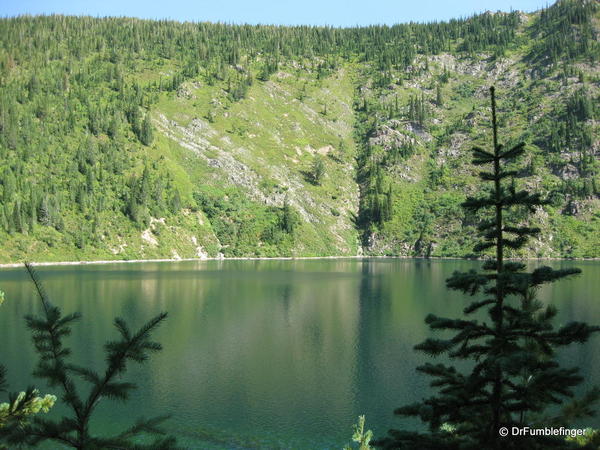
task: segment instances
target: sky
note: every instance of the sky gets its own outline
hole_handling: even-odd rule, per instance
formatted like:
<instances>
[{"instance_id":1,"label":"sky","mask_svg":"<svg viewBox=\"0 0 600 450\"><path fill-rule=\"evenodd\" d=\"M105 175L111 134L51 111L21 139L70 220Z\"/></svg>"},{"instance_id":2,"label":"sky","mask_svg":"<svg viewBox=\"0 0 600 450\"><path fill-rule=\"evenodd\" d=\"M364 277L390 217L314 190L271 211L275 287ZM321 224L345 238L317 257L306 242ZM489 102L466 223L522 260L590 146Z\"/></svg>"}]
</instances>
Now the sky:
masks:
<instances>
[{"instance_id":1,"label":"sky","mask_svg":"<svg viewBox=\"0 0 600 450\"><path fill-rule=\"evenodd\" d=\"M519 10L528 12L543 8L554 1L542 0L294 0L127 0L106 0L102 1L88 0L0 0L0 17L7 17L25 14L56 14L102 16L125 16L154 19L171 19L181 21L204 21L234 23L294 25L298 24L346 26L438 21L469 16L475 13L487 11L504 11Z\"/></svg>"}]
</instances>

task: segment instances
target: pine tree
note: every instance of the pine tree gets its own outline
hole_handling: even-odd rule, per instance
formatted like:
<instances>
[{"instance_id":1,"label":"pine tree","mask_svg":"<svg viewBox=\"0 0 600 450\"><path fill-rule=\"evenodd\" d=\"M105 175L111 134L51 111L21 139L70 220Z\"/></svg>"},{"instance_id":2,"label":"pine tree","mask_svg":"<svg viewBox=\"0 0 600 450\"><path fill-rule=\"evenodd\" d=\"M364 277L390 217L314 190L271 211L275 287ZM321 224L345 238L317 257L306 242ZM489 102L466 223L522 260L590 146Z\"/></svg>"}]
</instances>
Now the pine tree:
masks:
<instances>
[{"instance_id":1,"label":"pine tree","mask_svg":"<svg viewBox=\"0 0 600 450\"><path fill-rule=\"evenodd\" d=\"M150 117L150 113L148 112L145 117L141 127L140 136L140 140L143 144L147 146L151 145L153 138L153 133L151 121Z\"/></svg>"},{"instance_id":2,"label":"pine tree","mask_svg":"<svg viewBox=\"0 0 600 450\"><path fill-rule=\"evenodd\" d=\"M283 205L282 212L280 227L283 231L289 234L292 234L298 222L298 218L292 206L290 205L288 195L286 194Z\"/></svg>"},{"instance_id":3,"label":"pine tree","mask_svg":"<svg viewBox=\"0 0 600 450\"><path fill-rule=\"evenodd\" d=\"M393 208L393 199L392 186L390 183L390 185L387 192L386 193L386 205L385 209L386 213L383 219L387 221L391 220L392 216Z\"/></svg>"},{"instance_id":4,"label":"pine tree","mask_svg":"<svg viewBox=\"0 0 600 450\"><path fill-rule=\"evenodd\" d=\"M151 353L161 350L160 344L150 340L151 334L167 318L167 313L162 313L153 318L137 331L131 331L123 319L117 317L114 323L120 335L120 339L106 343L106 370L102 373L69 363L70 350L64 344L64 338L70 334L71 324L80 318L80 313L75 313L64 316L59 308L51 303L36 272L31 265L25 264L42 304L42 316L27 315L26 319L28 328L32 331L34 344L39 357L35 375L48 381L49 385L62 391L61 400L73 415L56 420L34 417L16 427L9 429L0 428L0 436L12 448L22 445L33 446L45 441L49 441L72 448L84 450L101 449L141 449L172 450L177 449L174 438L164 435L159 426L167 417L162 417L146 420L138 420L133 426L119 434L107 437L94 436L90 427L93 414L99 402L104 399L127 400L129 394L135 387L135 383L120 381L130 362L145 362ZM145 445L134 440L144 434L159 436L152 443ZM85 396L81 394L82 383L87 383L90 388ZM82 381L74 382L78 377Z\"/></svg>"},{"instance_id":5,"label":"pine tree","mask_svg":"<svg viewBox=\"0 0 600 450\"><path fill-rule=\"evenodd\" d=\"M506 217L510 209L519 208L531 211L546 202L538 194L516 189L514 176L519 172L508 167L524 152L524 143L506 150L498 143L495 95L493 86L491 92L493 137L493 148L491 152L475 147L473 163L477 166L491 166L491 170L479 172L481 180L492 185L478 197L469 198L462 204L466 210L487 212L488 218L478 225L483 239L473 250L481 254L487 249L495 249L495 255L483 264L482 271L456 272L446 281L448 288L473 296L483 294L464 309L466 317L486 309L490 322L473 319L451 319L428 315L425 321L433 331L443 330L456 332L450 339L429 338L414 348L431 356L447 355L450 359L468 361L470 369L463 373L451 365L426 363L417 370L433 378L431 386L439 389L439 394L421 402L399 408L394 412L399 415L418 417L429 425L429 433L391 430L389 436L377 442L377 446L388 449L534 449L571 448L575 446L558 436L500 437L500 427L547 426L551 424L568 425L567 420L574 420L578 414L560 414L551 420L544 414L548 406L559 404L573 395L572 388L582 381L577 368L560 368L554 357L554 349L574 343L585 342L592 333L600 331L600 327L574 322L555 329L551 323L558 310L552 305L544 306L535 296L538 286L580 273L579 269L556 270L544 266L528 272L522 262L506 261L508 250L522 248L529 237L540 233L538 228L509 223ZM592 391L585 399L590 402L598 400L598 391ZM590 414L589 408L580 409L580 415Z\"/></svg>"},{"instance_id":6,"label":"pine tree","mask_svg":"<svg viewBox=\"0 0 600 450\"><path fill-rule=\"evenodd\" d=\"M118 113L115 111L109 123L107 134L113 139L117 138L118 136L119 128L119 124L120 122Z\"/></svg>"},{"instance_id":7,"label":"pine tree","mask_svg":"<svg viewBox=\"0 0 600 450\"><path fill-rule=\"evenodd\" d=\"M50 394L40 397L37 389L30 387L25 391L18 393L10 393L8 397L8 402L4 403L0 403L0 450L7 450L10 448L3 445L2 440L10 440L12 444L20 444L20 439L13 440L13 436L21 431L23 426L28 423L33 415L40 413L46 413L52 408L56 400L55 396ZM0 364L0 393L5 393L7 389L6 372L6 368ZM0 290L0 305L2 305L4 298L4 293Z\"/></svg>"},{"instance_id":8,"label":"pine tree","mask_svg":"<svg viewBox=\"0 0 600 450\"><path fill-rule=\"evenodd\" d=\"M178 189L175 189L174 192L171 197L169 203L169 208L171 212L171 213L176 214L180 211L181 207L181 198Z\"/></svg>"},{"instance_id":9,"label":"pine tree","mask_svg":"<svg viewBox=\"0 0 600 450\"><path fill-rule=\"evenodd\" d=\"M29 225L29 231L33 233L35 225L37 222L37 204L38 202L36 192L32 187L30 191L28 218L29 220L28 227Z\"/></svg>"},{"instance_id":10,"label":"pine tree","mask_svg":"<svg viewBox=\"0 0 600 450\"><path fill-rule=\"evenodd\" d=\"M5 203L3 208L4 212L4 216L6 219L6 231L10 233L14 232L15 228L14 222L13 219L13 214L10 212L9 205Z\"/></svg>"},{"instance_id":11,"label":"pine tree","mask_svg":"<svg viewBox=\"0 0 600 450\"><path fill-rule=\"evenodd\" d=\"M3 207L0 207L0 230L2 230L8 232L9 230L9 223L6 217Z\"/></svg>"},{"instance_id":12,"label":"pine tree","mask_svg":"<svg viewBox=\"0 0 600 450\"><path fill-rule=\"evenodd\" d=\"M437 106L441 107L443 104L443 99L440 85L438 84L436 87L436 102Z\"/></svg>"},{"instance_id":13,"label":"pine tree","mask_svg":"<svg viewBox=\"0 0 600 450\"><path fill-rule=\"evenodd\" d=\"M28 220L28 232L33 233L35 229L35 224L37 220L35 213L35 211L36 211L34 207L30 207L29 212L27 216Z\"/></svg>"},{"instance_id":14,"label":"pine tree","mask_svg":"<svg viewBox=\"0 0 600 450\"><path fill-rule=\"evenodd\" d=\"M311 168L311 173L312 181L319 186L322 182L325 174L325 163L321 155L316 155L313 160Z\"/></svg>"},{"instance_id":15,"label":"pine tree","mask_svg":"<svg viewBox=\"0 0 600 450\"><path fill-rule=\"evenodd\" d=\"M24 228L23 227L23 223L21 211L21 206L19 201L16 201L14 206L13 213L13 223L15 231L19 233L22 233Z\"/></svg>"},{"instance_id":16,"label":"pine tree","mask_svg":"<svg viewBox=\"0 0 600 450\"><path fill-rule=\"evenodd\" d=\"M137 183L137 196L136 200L139 205L145 206L148 204L148 200L150 195L150 173L149 168L146 164L143 171L141 177Z\"/></svg>"},{"instance_id":17,"label":"pine tree","mask_svg":"<svg viewBox=\"0 0 600 450\"><path fill-rule=\"evenodd\" d=\"M51 214L49 200L47 195L44 195L39 205L37 212L38 221L43 225L51 225Z\"/></svg>"},{"instance_id":18,"label":"pine tree","mask_svg":"<svg viewBox=\"0 0 600 450\"><path fill-rule=\"evenodd\" d=\"M15 193L16 189L16 180L13 171L9 168L4 172L2 181L3 187L3 195L4 203L10 202Z\"/></svg>"}]
</instances>

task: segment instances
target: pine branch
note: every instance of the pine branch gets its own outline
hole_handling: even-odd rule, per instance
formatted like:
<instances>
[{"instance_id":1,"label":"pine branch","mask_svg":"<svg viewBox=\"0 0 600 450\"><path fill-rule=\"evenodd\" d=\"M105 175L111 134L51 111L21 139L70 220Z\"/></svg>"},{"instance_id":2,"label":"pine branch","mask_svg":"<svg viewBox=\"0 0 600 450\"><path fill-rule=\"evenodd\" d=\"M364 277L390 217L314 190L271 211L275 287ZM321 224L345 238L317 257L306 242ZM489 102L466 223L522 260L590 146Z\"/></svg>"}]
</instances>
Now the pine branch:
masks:
<instances>
[{"instance_id":1,"label":"pine branch","mask_svg":"<svg viewBox=\"0 0 600 450\"><path fill-rule=\"evenodd\" d=\"M49 297L46 293L36 272L30 263L24 263L28 273L36 288L43 307L44 318L38 319L31 315L26 316L27 325L33 332L33 340L40 358L37 369L34 373L36 376L46 378L51 385L60 385L63 390L62 400L70 405L77 417L81 417L82 404L73 382L67 374L67 370L64 360L70 353L69 348L63 348L61 339L70 334L69 325L80 318L79 314L75 313L62 318L60 310L51 304Z\"/></svg>"},{"instance_id":2,"label":"pine branch","mask_svg":"<svg viewBox=\"0 0 600 450\"><path fill-rule=\"evenodd\" d=\"M550 423L556 426L564 426L573 423L582 419L596 416L596 406L600 401L600 388L595 387L584 394L581 398L573 400L562 407L560 412L556 417L544 419L544 423Z\"/></svg>"},{"instance_id":3,"label":"pine branch","mask_svg":"<svg viewBox=\"0 0 600 450\"><path fill-rule=\"evenodd\" d=\"M151 340L151 334L168 315L162 312L142 326L136 333L132 335L125 321L119 318L115 319L115 325L121 337L118 341L108 342L105 346L107 366L102 376L90 369L67 363L66 359L70 354L70 350L62 345L62 339L70 334L70 324L81 317L78 313L63 317L59 308L53 306L37 274L31 265L27 263L26 267L35 285L43 306L43 317L26 316L27 324L33 332L33 340L40 358L35 374L48 380L50 384L62 386L63 392L62 398L76 414L74 418L64 417L58 422L36 418L32 423L22 428L20 438L33 445L48 439L67 444L74 448L157 449L175 449L175 440L171 437L162 437L157 439L151 445L140 445L132 443L130 439L140 433L165 434L157 426L165 417L141 421L120 435L113 438L92 437L89 433L89 421L99 400L103 397L121 400L126 400L130 391L136 387L134 383L118 381L114 379L126 371L128 360L141 363L147 360L150 353L161 350L161 345ZM92 386L85 403L79 397L69 373L75 374Z\"/></svg>"},{"instance_id":4,"label":"pine branch","mask_svg":"<svg viewBox=\"0 0 600 450\"><path fill-rule=\"evenodd\" d=\"M521 271L523 271L526 267L527 266L523 263L519 262L505 262L503 268L505 273L515 273ZM505 226L505 231L508 231Z\"/></svg>"},{"instance_id":5,"label":"pine branch","mask_svg":"<svg viewBox=\"0 0 600 450\"><path fill-rule=\"evenodd\" d=\"M432 338L428 338L423 342L419 344L414 347L415 350L421 351L430 356L437 356L448 351L453 348L456 344L449 340L436 339Z\"/></svg>"},{"instance_id":6,"label":"pine branch","mask_svg":"<svg viewBox=\"0 0 600 450\"><path fill-rule=\"evenodd\" d=\"M470 211L476 212L483 208L494 206L497 204L496 199L487 197L467 197L465 201L461 203L462 207Z\"/></svg>"},{"instance_id":7,"label":"pine branch","mask_svg":"<svg viewBox=\"0 0 600 450\"><path fill-rule=\"evenodd\" d=\"M436 316L430 313L425 319L425 323L428 324L431 329L447 329L462 330L466 328L472 329L477 327L478 325L476 321L468 321L457 319L453 319L441 318Z\"/></svg>"},{"instance_id":8,"label":"pine branch","mask_svg":"<svg viewBox=\"0 0 600 450\"><path fill-rule=\"evenodd\" d=\"M20 435L16 435L16 441L25 442L33 446L47 440L54 440L69 445L74 448L77 448L77 441L68 434L74 432L78 429L78 425L75 420L64 418L58 423L37 417L33 419L33 423L21 428Z\"/></svg>"},{"instance_id":9,"label":"pine branch","mask_svg":"<svg viewBox=\"0 0 600 450\"><path fill-rule=\"evenodd\" d=\"M472 152L475 158L482 161L481 164L487 164L492 163L495 159L495 155L477 146L472 147ZM480 164L478 164L474 162L474 164L478 165Z\"/></svg>"},{"instance_id":10,"label":"pine branch","mask_svg":"<svg viewBox=\"0 0 600 450\"><path fill-rule=\"evenodd\" d=\"M485 242L481 242L477 243L474 247L474 251L479 253L484 251L490 248L492 248L496 246L496 242L494 241L489 241Z\"/></svg>"},{"instance_id":11,"label":"pine branch","mask_svg":"<svg viewBox=\"0 0 600 450\"><path fill-rule=\"evenodd\" d=\"M546 333L543 337L554 345L557 346L565 346L574 343L583 343L587 341L593 333L600 332L600 326L591 326L582 322L572 322L560 328L556 333Z\"/></svg>"},{"instance_id":12,"label":"pine branch","mask_svg":"<svg viewBox=\"0 0 600 450\"><path fill-rule=\"evenodd\" d=\"M502 231L506 232L516 234L520 236L524 236L527 235L532 236L540 233L540 231L541 231L539 227L522 227L504 226Z\"/></svg>"},{"instance_id":13,"label":"pine branch","mask_svg":"<svg viewBox=\"0 0 600 450\"><path fill-rule=\"evenodd\" d=\"M523 236L520 236L514 239L503 238L501 241L503 246L508 248L515 249L519 249L523 247L527 241L527 238Z\"/></svg>"},{"instance_id":14,"label":"pine branch","mask_svg":"<svg viewBox=\"0 0 600 450\"><path fill-rule=\"evenodd\" d=\"M474 312L478 310L482 307L495 303L495 299L486 299L488 300L484 300L476 302L471 303L471 304L463 309L464 314L469 314Z\"/></svg>"},{"instance_id":15,"label":"pine branch","mask_svg":"<svg viewBox=\"0 0 600 450\"><path fill-rule=\"evenodd\" d=\"M163 312L146 323L134 336L130 338L122 319L116 318L115 325L121 333L123 337L122 341L110 342L105 345L108 366L102 379L95 383L89 395L82 413L82 419L87 420L93 411L99 399L103 396L109 396L123 399L127 398L127 392L136 386L130 383L113 383L113 378L126 370L126 363L128 359L139 363L144 362L148 357L148 352L153 352L161 350L161 345L149 340L151 332L167 317L167 313Z\"/></svg>"},{"instance_id":16,"label":"pine branch","mask_svg":"<svg viewBox=\"0 0 600 450\"><path fill-rule=\"evenodd\" d=\"M514 159L520 156L524 153L525 149L525 144L526 143L522 142L508 150L500 153L499 158L502 159Z\"/></svg>"},{"instance_id":17,"label":"pine branch","mask_svg":"<svg viewBox=\"0 0 600 450\"><path fill-rule=\"evenodd\" d=\"M538 286L545 283L553 282L560 279L572 276L579 275L581 272L581 270L577 268L570 268L557 270L547 266L543 266L534 270L530 276L530 284L533 286Z\"/></svg>"},{"instance_id":18,"label":"pine branch","mask_svg":"<svg viewBox=\"0 0 600 450\"><path fill-rule=\"evenodd\" d=\"M162 423L170 418L169 414L168 415L160 416L149 419L139 418L135 425L124 431L120 434L118 436L119 439L128 439L136 436L144 432L149 433L164 434L164 431L159 427Z\"/></svg>"},{"instance_id":19,"label":"pine branch","mask_svg":"<svg viewBox=\"0 0 600 450\"><path fill-rule=\"evenodd\" d=\"M516 176L518 173L518 171L512 170L508 171L502 171L499 173L487 172L483 171L478 174L480 178L484 181L490 181L501 180L507 178Z\"/></svg>"},{"instance_id":20,"label":"pine branch","mask_svg":"<svg viewBox=\"0 0 600 450\"><path fill-rule=\"evenodd\" d=\"M490 276L479 274L475 270L471 270L468 272L461 272L455 271L451 277L446 282L446 286L450 289L462 291L463 293L467 293L471 296L477 294L480 290L482 288L488 284L490 280Z\"/></svg>"}]
</instances>

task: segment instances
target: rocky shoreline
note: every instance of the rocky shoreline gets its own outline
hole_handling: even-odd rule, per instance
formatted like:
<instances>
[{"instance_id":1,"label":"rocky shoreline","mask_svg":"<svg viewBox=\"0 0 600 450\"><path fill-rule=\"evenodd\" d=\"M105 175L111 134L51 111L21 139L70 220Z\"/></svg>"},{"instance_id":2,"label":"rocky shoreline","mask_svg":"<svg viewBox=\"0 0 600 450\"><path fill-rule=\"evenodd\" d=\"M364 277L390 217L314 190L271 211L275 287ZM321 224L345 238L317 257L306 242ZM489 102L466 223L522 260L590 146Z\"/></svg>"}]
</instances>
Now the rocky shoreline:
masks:
<instances>
[{"instance_id":1,"label":"rocky shoreline","mask_svg":"<svg viewBox=\"0 0 600 450\"><path fill-rule=\"evenodd\" d=\"M176 262L187 262L194 261L198 262L213 261L242 261L271 260L275 261L280 260L315 260L338 259L403 259L426 260L477 260L473 258L449 257L430 257L430 258L411 256L381 256L375 255L371 256L359 255L354 256L319 256L287 257L231 257L183 258L145 259L119 260L76 261L38 262L30 263L35 266L60 266L83 265L112 264L137 263ZM535 261L598 261L600 258L507 258L512 260ZM0 269L22 267L24 263L4 263L0 265Z\"/></svg>"}]
</instances>

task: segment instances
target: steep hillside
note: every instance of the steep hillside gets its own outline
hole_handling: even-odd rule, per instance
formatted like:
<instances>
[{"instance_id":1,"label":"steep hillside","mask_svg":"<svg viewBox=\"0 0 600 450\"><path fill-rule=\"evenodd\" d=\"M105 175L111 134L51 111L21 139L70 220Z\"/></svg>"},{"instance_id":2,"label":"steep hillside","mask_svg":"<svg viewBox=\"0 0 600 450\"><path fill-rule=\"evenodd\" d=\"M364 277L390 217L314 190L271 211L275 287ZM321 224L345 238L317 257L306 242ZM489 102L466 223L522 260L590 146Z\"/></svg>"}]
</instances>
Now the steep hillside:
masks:
<instances>
[{"instance_id":1,"label":"steep hillside","mask_svg":"<svg viewBox=\"0 0 600 450\"><path fill-rule=\"evenodd\" d=\"M544 229L543 238L533 243L524 256L600 257L599 109L600 85L597 3L570 0L534 14L488 14L446 23L343 29L308 27L239 26L53 16L0 19L0 263L24 260L47 260L342 255L469 256L476 218L465 216L458 204L478 187L468 150L474 145L490 145L487 87L497 85L503 138L509 143L526 140L529 173L552 203L536 212L536 224Z\"/></svg>"},{"instance_id":2,"label":"steep hillside","mask_svg":"<svg viewBox=\"0 0 600 450\"><path fill-rule=\"evenodd\" d=\"M598 44L598 15L592 2L563 2L534 15L521 15L512 40L500 51L461 54L458 50L463 43L435 55L418 55L411 66L401 71L388 71L383 82L381 71L366 69L357 110L361 124L359 162L361 171L363 240L366 253L373 254L435 256L468 256L474 242L476 218L467 216L458 205L478 189L476 168L470 164L472 145L490 148L489 86L496 85L499 99L500 141L508 145L526 141L528 169L522 176L533 178L534 187L550 199L549 205L536 211L534 225L542 229L541 237L516 256L537 257L598 257L600 247L600 187L598 175L600 149L598 113L600 71L597 64ZM518 223L522 219L517 211L513 220Z\"/></svg>"},{"instance_id":3,"label":"steep hillside","mask_svg":"<svg viewBox=\"0 0 600 450\"><path fill-rule=\"evenodd\" d=\"M160 150L163 145L177 150L180 164L186 170L186 181L198 206L208 217L220 246L219 250L227 256L279 256L332 254L337 255L355 255L358 249L358 235L352 220L358 213L358 189L354 179L354 148L352 140L353 122L351 72L346 68L340 68L321 81L307 71L283 66L265 82L256 82L249 86L243 98L235 102L230 101L227 86L211 85L197 81L184 82L175 93L162 96L156 106L153 121L161 136L155 147ZM314 180L313 167L317 160L323 165L324 174L320 180Z\"/></svg>"}]
</instances>

